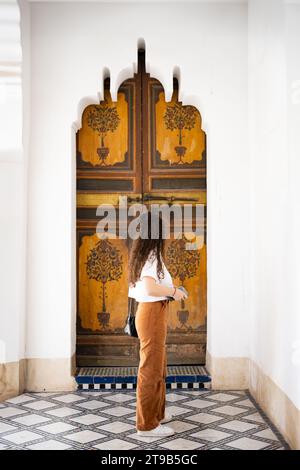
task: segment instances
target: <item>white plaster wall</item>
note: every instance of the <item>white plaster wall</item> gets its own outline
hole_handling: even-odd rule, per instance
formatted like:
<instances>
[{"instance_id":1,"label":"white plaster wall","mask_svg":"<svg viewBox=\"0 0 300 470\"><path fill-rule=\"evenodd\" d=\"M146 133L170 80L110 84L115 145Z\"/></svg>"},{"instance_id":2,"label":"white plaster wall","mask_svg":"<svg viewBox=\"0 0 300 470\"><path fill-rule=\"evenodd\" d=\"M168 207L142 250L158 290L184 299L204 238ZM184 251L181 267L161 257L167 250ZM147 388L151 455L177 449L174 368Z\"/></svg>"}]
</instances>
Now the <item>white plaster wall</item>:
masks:
<instances>
[{"instance_id":1,"label":"white plaster wall","mask_svg":"<svg viewBox=\"0 0 300 470\"><path fill-rule=\"evenodd\" d=\"M296 406L300 407L300 329L299 302L300 298L299 203L300 199L299 180L300 173L299 156L299 132L300 92L299 43L300 5L286 5L280 0L249 0L249 146L251 162L251 295L251 357L270 378L283 390ZM251 386L256 389L256 378L254 374L251 378ZM298 78L298 97L296 102L296 92Z\"/></svg>"},{"instance_id":2,"label":"white plaster wall","mask_svg":"<svg viewBox=\"0 0 300 470\"><path fill-rule=\"evenodd\" d=\"M285 285L290 295L288 307L284 312L282 319L282 328L285 346L284 354L285 358L285 368L289 370L286 388L289 390L288 395L300 410L300 247L299 243L300 237L300 157L300 140L299 136L300 122L300 61L299 56L300 34L300 3L287 5L286 14L285 36L286 42L287 86L287 144L289 188L288 195L288 226L285 231L285 245L288 249L288 266L286 270Z\"/></svg>"},{"instance_id":3,"label":"white plaster wall","mask_svg":"<svg viewBox=\"0 0 300 470\"><path fill-rule=\"evenodd\" d=\"M110 70L113 97L121 80L131 76L136 67L137 42L142 37L146 43L146 58L148 71L161 80L170 98L173 68L180 67L181 94L184 104L194 103L202 114L208 141L208 316L209 330L208 347L213 356L247 356L249 349L248 325L249 245L249 192L247 135L247 5L237 3L223 4L147 4L61 3L33 2L31 6L31 129L29 179L27 345L26 357L58 358L69 357L74 350L75 326L75 280L74 276L75 244L75 148L73 124L80 126L81 111L88 102L97 100L102 91L102 74L105 67Z\"/></svg>"},{"instance_id":4,"label":"white plaster wall","mask_svg":"<svg viewBox=\"0 0 300 470\"><path fill-rule=\"evenodd\" d=\"M23 97L21 75L21 65L22 57L20 31L20 11L16 1L0 3L0 300L0 364L17 361L24 356L25 295L26 218L25 159L22 142L22 103Z\"/></svg>"}]
</instances>

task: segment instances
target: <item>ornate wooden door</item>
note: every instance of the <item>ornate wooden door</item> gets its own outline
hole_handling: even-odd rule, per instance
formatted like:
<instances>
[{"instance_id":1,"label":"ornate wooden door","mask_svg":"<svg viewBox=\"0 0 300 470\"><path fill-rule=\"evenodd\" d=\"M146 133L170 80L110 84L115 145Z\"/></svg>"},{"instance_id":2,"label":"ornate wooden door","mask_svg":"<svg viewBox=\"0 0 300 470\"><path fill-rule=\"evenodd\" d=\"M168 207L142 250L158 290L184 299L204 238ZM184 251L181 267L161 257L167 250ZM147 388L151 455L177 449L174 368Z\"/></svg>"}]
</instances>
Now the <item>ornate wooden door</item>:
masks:
<instances>
[{"instance_id":1,"label":"ornate wooden door","mask_svg":"<svg viewBox=\"0 0 300 470\"><path fill-rule=\"evenodd\" d=\"M126 322L128 301L127 266L131 238L122 237L124 226L117 224L116 238L102 239L97 236L96 228L99 218L95 211L100 204L114 205L119 219L119 195L127 196L127 205L133 204L139 201L145 204L192 204L190 219L194 230L196 220L195 213L197 204L202 204L205 210L200 221L201 233L193 239L176 238L176 219L172 220L171 229L172 236L166 243L166 264L177 284L183 284L189 292L189 298L180 304L176 302L171 303L167 342L168 364L205 364L206 342L206 138L201 126L201 115L194 106L184 106L178 100L178 85L175 79L172 100L166 103L163 87L160 82L148 74L145 69L145 51L138 50L138 70L134 77L123 82L119 88L117 101L112 103L109 87L109 78L104 83L104 100L97 105L87 105L82 116L82 127L77 133L77 358L77 366L119 366L138 365L139 340L126 336L123 331ZM185 250L185 244L191 240L195 249Z\"/></svg>"}]
</instances>

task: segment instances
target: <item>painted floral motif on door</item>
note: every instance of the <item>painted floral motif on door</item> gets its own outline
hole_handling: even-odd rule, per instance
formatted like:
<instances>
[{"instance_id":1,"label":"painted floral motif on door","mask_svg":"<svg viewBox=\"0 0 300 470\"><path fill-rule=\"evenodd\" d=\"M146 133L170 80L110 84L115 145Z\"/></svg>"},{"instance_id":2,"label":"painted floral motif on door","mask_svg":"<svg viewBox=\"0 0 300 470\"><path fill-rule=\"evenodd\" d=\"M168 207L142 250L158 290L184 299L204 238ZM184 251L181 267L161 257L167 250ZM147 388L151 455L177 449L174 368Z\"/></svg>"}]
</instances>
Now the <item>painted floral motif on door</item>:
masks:
<instances>
[{"instance_id":1,"label":"painted floral motif on door","mask_svg":"<svg viewBox=\"0 0 300 470\"><path fill-rule=\"evenodd\" d=\"M127 169L131 168L133 163L133 151L132 144L134 128L133 103L133 91L132 87L128 86L118 93L118 98L117 102L112 102L109 91L105 90L105 99L100 103L87 106L84 111L82 117L82 132L78 135L77 146L78 167L102 168L102 170L108 170L110 167Z\"/></svg>"},{"instance_id":2,"label":"painted floral motif on door","mask_svg":"<svg viewBox=\"0 0 300 470\"><path fill-rule=\"evenodd\" d=\"M165 93L153 84L152 89L152 102L151 102L156 119L153 123L152 136L152 167L157 168L168 165L200 167L200 163L205 157L205 134L201 128L201 117L199 111L193 106L187 105L183 107L182 103L177 101L177 96L174 94L171 102L165 102Z\"/></svg>"},{"instance_id":3,"label":"painted floral motif on door","mask_svg":"<svg viewBox=\"0 0 300 470\"><path fill-rule=\"evenodd\" d=\"M122 331L127 310L127 273L128 251L125 241L120 239L112 240L99 239L96 233L92 235L82 235L79 251L79 315L81 324L81 328L102 334L113 332Z\"/></svg>"},{"instance_id":4,"label":"painted floral motif on door","mask_svg":"<svg viewBox=\"0 0 300 470\"><path fill-rule=\"evenodd\" d=\"M170 302L170 312L168 324L168 332L192 332L201 331L205 323L206 311L206 247L203 243L199 249L191 250L186 250L185 245L188 241L184 236L182 239L166 241L166 264L174 281L175 285L181 285L185 287L189 294L188 298L180 302Z\"/></svg>"}]
</instances>

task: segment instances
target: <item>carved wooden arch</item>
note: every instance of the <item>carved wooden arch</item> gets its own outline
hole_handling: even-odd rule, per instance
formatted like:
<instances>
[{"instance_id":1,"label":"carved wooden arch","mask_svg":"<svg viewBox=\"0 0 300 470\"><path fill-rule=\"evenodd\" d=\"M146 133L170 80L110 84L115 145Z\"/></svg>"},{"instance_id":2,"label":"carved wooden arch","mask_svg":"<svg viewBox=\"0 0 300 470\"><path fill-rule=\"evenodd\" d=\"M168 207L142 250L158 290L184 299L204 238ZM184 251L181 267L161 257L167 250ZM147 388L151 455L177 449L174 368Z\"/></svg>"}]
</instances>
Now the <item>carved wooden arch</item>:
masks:
<instances>
[{"instance_id":1,"label":"carved wooden arch","mask_svg":"<svg viewBox=\"0 0 300 470\"><path fill-rule=\"evenodd\" d=\"M109 173L112 177L110 191L141 193L158 190L206 189L206 135L202 128L201 114L196 107L182 104L178 99L178 81L174 76L172 98L170 102L165 101L164 88L160 81L150 76L145 69L145 51L140 49L138 53L138 70L134 77L123 81L118 90L118 102L113 102L111 98L109 76L104 81L104 99L98 104L91 104L84 109L82 117L82 128L77 134L77 175L86 178L96 170L100 181L101 174L106 175L103 179L107 179ZM136 172L145 173L142 187L135 183L134 178ZM127 181L118 186L114 179L119 170ZM184 178L192 168L194 177L190 181L190 185ZM177 179L172 184L167 178L168 169L172 171L172 176ZM81 183L82 190L88 190L79 178L79 188ZM107 183L103 182L105 191L109 190ZM164 186L161 177L166 178Z\"/></svg>"}]
</instances>

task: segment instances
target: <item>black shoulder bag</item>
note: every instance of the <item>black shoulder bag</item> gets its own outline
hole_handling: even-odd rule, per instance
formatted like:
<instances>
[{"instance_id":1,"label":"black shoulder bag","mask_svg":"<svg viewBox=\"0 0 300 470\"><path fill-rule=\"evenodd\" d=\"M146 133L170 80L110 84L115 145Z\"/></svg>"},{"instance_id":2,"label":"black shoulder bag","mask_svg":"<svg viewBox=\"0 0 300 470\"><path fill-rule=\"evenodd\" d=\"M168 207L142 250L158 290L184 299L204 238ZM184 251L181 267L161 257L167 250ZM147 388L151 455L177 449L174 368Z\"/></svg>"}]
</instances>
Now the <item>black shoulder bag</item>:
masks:
<instances>
[{"instance_id":1,"label":"black shoulder bag","mask_svg":"<svg viewBox=\"0 0 300 470\"><path fill-rule=\"evenodd\" d=\"M137 304L137 303L134 298L129 297L128 315L126 325L124 329L124 332L129 335L134 337L138 337L138 336L135 325L135 315Z\"/></svg>"}]
</instances>

